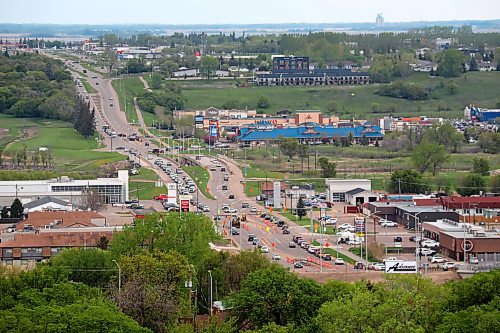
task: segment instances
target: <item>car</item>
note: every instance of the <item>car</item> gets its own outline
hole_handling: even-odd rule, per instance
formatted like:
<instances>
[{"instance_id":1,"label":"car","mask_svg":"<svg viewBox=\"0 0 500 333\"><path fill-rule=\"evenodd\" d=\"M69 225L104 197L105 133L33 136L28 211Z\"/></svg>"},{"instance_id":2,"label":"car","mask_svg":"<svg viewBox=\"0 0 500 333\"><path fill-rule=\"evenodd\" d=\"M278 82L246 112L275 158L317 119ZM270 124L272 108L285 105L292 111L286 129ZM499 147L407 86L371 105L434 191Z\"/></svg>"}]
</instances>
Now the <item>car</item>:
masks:
<instances>
[{"instance_id":1,"label":"car","mask_svg":"<svg viewBox=\"0 0 500 333\"><path fill-rule=\"evenodd\" d=\"M256 237L255 236L254 234L249 234L248 237L247 241L254 241L252 240Z\"/></svg>"},{"instance_id":2,"label":"car","mask_svg":"<svg viewBox=\"0 0 500 333\"><path fill-rule=\"evenodd\" d=\"M383 261L384 263L390 261L398 261L398 258L396 257L390 257L383 259Z\"/></svg>"},{"instance_id":3,"label":"car","mask_svg":"<svg viewBox=\"0 0 500 333\"><path fill-rule=\"evenodd\" d=\"M210 212L210 208L209 207L205 205L205 207L204 205L202 209L203 211L204 212Z\"/></svg>"},{"instance_id":4,"label":"car","mask_svg":"<svg viewBox=\"0 0 500 333\"><path fill-rule=\"evenodd\" d=\"M409 239L409 241L416 242L416 238L418 237L415 236L410 236Z\"/></svg>"},{"instance_id":5,"label":"car","mask_svg":"<svg viewBox=\"0 0 500 333\"><path fill-rule=\"evenodd\" d=\"M307 248L307 251L312 254L318 249L318 247L311 245L310 244Z\"/></svg>"},{"instance_id":6,"label":"car","mask_svg":"<svg viewBox=\"0 0 500 333\"><path fill-rule=\"evenodd\" d=\"M350 224L346 223L345 223L341 225L337 228L340 229L349 229L354 227Z\"/></svg>"},{"instance_id":7,"label":"car","mask_svg":"<svg viewBox=\"0 0 500 333\"><path fill-rule=\"evenodd\" d=\"M272 218L273 217L269 215L268 214L265 218L266 221L270 221Z\"/></svg>"},{"instance_id":8,"label":"car","mask_svg":"<svg viewBox=\"0 0 500 333\"><path fill-rule=\"evenodd\" d=\"M311 244L305 241L303 242L301 242L300 246L305 249L307 249L309 246Z\"/></svg>"},{"instance_id":9,"label":"car","mask_svg":"<svg viewBox=\"0 0 500 333\"><path fill-rule=\"evenodd\" d=\"M437 252L433 250L428 248L420 248L420 256L430 256L435 254Z\"/></svg>"},{"instance_id":10,"label":"car","mask_svg":"<svg viewBox=\"0 0 500 333\"><path fill-rule=\"evenodd\" d=\"M402 242L402 237L398 236L394 237L394 242Z\"/></svg>"},{"instance_id":11,"label":"car","mask_svg":"<svg viewBox=\"0 0 500 333\"><path fill-rule=\"evenodd\" d=\"M289 248L296 248L296 244L293 242L289 242L289 246L288 244Z\"/></svg>"},{"instance_id":12,"label":"car","mask_svg":"<svg viewBox=\"0 0 500 333\"><path fill-rule=\"evenodd\" d=\"M259 238L254 237L252 241L253 246L254 245L256 245L260 242Z\"/></svg>"},{"instance_id":13,"label":"car","mask_svg":"<svg viewBox=\"0 0 500 333\"><path fill-rule=\"evenodd\" d=\"M442 269L445 270L453 269L457 267L457 265L455 263L451 262L444 262L441 266Z\"/></svg>"},{"instance_id":14,"label":"car","mask_svg":"<svg viewBox=\"0 0 500 333\"><path fill-rule=\"evenodd\" d=\"M360 262L356 262L354 266L354 269L357 270L363 270L365 267L364 263Z\"/></svg>"},{"instance_id":15,"label":"car","mask_svg":"<svg viewBox=\"0 0 500 333\"><path fill-rule=\"evenodd\" d=\"M326 261L330 261L332 260L332 256L329 254L323 254L322 259Z\"/></svg>"},{"instance_id":16,"label":"car","mask_svg":"<svg viewBox=\"0 0 500 333\"><path fill-rule=\"evenodd\" d=\"M272 260L279 261L281 258L282 257L278 254L273 254L272 259Z\"/></svg>"},{"instance_id":17,"label":"car","mask_svg":"<svg viewBox=\"0 0 500 333\"><path fill-rule=\"evenodd\" d=\"M161 195L154 196L154 198L152 199L159 201L167 200L168 198L169 197L165 194L159 194Z\"/></svg>"},{"instance_id":18,"label":"car","mask_svg":"<svg viewBox=\"0 0 500 333\"><path fill-rule=\"evenodd\" d=\"M421 242L421 246L424 247L438 247L440 246L439 242L437 242L433 240L424 240Z\"/></svg>"},{"instance_id":19,"label":"car","mask_svg":"<svg viewBox=\"0 0 500 333\"><path fill-rule=\"evenodd\" d=\"M113 103L110 103L109 106L112 107L113 107Z\"/></svg>"},{"instance_id":20,"label":"car","mask_svg":"<svg viewBox=\"0 0 500 333\"><path fill-rule=\"evenodd\" d=\"M429 258L429 259L431 263L442 263L446 262L446 259L443 257L439 255L435 255Z\"/></svg>"},{"instance_id":21,"label":"car","mask_svg":"<svg viewBox=\"0 0 500 333\"><path fill-rule=\"evenodd\" d=\"M479 261L477 257L470 257L469 259L469 263L472 264L479 264Z\"/></svg>"},{"instance_id":22,"label":"car","mask_svg":"<svg viewBox=\"0 0 500 333\"><path fill-rule=\"evenodd\" d=\"M249 203L247 202L243 202L242 204L242 208L249 208Z\"/></svg>"},{"instance_id":23,"label":"car","mask_svg":"<svg viewBox=\"0 0 500 333\"><path fill-rule=\"evenodd\" d=\"M336 258L335 263L334 261L335 265L344 265L345 263L344 259L342 258Z\"/></svg>"},{"instance_id":24,"label":"car","mask_svg":"<svg viewBox=\"0 0 500 333\"><path fill-rule=\"evenodd\" d=\"M368 266L368 270L381 271L385 271L385 264L383 263L372 263Z\"/></svg>"},{"instance_id":25,"label":"car","mask_svg":"<svg viewBox=\"0 0 500 333\"><path fill-rule=\"evenodd\" d=\"M263 246L260 248L261 252L266 253L270 252L269 251L269 248L267 246Z\"/></svg>"},{"instance_id":26,"label":"car","mask_svg":"<svg viewBox=\"0 0 500 333\"><path fill-rule=\"evenodd\" d=\"M288 228L284 228L282 231L282 234L290 234L290 230Z\"/></svg>"},{"instance_id":27,"label":"car","mask_svg":"<svg viewBox=\"0 0 500 333\"><path fill-rule=\"evenodd\" d=\"M226 185L222 185L221 189L222 187L222 190L227 190L228 188L228 186Z\"/></svg>"},{"instance_id":28,"label":"car","mask_svg":"<svg viewBox=\"0 0 500 333\"><path fill-rule=\"evenodd\" d=\"M223 167L221 167L220 171L223 172L225 172L227 170Z\"/></svg>"},{"instance_id":29,"label":"car","mask_svg":"<svg viewBox=\"0 0 500 333\"><path fill-rule=\"evenodd\" d=\"M235 198L233 194L231 194L227 197L230 199L234 199Z\"/></svg>"},{"instance_id":30,"label":"car","mask_svg":"<svg viewBox=\"0 0 500 333\"><path fill-rule=\"evenodd\" d=\"M283 227L285 225L283 220L278 220L277 225L279 227Z\"/></svg>"},{"instance_id":31,"label":"car","mask_svg":"<svg viewBox=\"0 0 500 333\"><path fill-rule=\"evenodd\" d=\"M380 224L383 227L396 227L397 225L397 223L392 221L385 221Z\"/></svg>"},{"instance_id":32,"label":"car","mask_svg":"<svg viewBox=\"0 0 500 333\"><path fill-rule=\"evenodd\" d=\"M293 267L297 269L300 269L304 267L304 265L299 261L297 261L295 262Z\"/></svg>"},{"instance_id":33,"label":"car","mask_svg":"<svg viewBox=\"0 0 500 333\"><path fill-rule=\"evenodd\" d=\"M347 241L347 245L361 245L362 242L360 240L354 239L350 239Z\"/></svg>"}]
</instances>

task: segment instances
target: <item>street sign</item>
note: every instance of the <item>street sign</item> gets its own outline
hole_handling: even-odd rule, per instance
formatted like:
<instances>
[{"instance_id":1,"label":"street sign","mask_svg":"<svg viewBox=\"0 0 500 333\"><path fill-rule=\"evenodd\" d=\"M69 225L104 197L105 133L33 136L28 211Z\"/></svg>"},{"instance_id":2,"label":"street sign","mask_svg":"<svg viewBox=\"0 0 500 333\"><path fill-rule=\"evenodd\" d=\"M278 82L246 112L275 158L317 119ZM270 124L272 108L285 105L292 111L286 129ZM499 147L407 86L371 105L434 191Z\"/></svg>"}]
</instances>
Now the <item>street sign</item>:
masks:
<instances>
[{"instance_id":1,"label":"street sign","mask_svg":"<svg viewBox=\"0 0 500 333\"><path fill-rule=\"evenodd\" d=\"M273 248L275 247L275 243L274 242L271 244Z\"/></svg>"},{"instance_id":2,"label":"street sign","mask_svg":"<svg viewBox=\"0 0 500 333\"><path fill-rule=\"evenodd\" d=\"M181 208L182 212L189 212L189 200L181 200Z\"/></svg>"},{"instance_id":3,"label":"street sign","mask_svg":"<svg viewBox=\"0 0 500 333\"><path fill-rule=\"evenodd\" d=\"M324 244L326 245L324 246L329 247L329 243L328 242Z\"/></svg>"}]
</instances>

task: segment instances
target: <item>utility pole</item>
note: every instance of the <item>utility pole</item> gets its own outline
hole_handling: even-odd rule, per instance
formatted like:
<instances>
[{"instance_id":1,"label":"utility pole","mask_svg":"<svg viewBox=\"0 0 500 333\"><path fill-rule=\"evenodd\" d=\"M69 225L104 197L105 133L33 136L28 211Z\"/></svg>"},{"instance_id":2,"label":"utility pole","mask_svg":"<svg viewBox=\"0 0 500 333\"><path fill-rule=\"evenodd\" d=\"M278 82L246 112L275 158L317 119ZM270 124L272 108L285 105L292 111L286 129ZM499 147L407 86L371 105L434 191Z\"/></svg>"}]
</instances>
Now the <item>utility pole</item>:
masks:
<instances>
[{"instance_id":1,"label":"utility pole","mask_svg":"<svg viewBox=\"0 0 500 333\"><path fill-rule=\"evenodd\" d=\"M116 265L118 267L118 271L119 275L118 278L119 278L118 282L119 294L121 294L121 268L116 260L112 260Z\"/></svg>"},{"instance_id":2,"label":"utility pole","mask_svg":"<svg viewBox=\"0 0 500 333\"><path fill-rule=\"evenodd\" d=\"M401 179L398 179L398 184L399 192L399 196L401 196Z\"/></svg>"},{"instance_id":3,"label":"utility pole","mask_svg":"<svg viewBox=\"0 0 500 333\"><path fill-rule=\"evenodd\" d=\"M209 290L210 310L210 314L208 315L212 316L213 312L213 294L212 281L212 277L211 270L208 270L209 276L210 281Z\"/></svg>"}]
</instances>

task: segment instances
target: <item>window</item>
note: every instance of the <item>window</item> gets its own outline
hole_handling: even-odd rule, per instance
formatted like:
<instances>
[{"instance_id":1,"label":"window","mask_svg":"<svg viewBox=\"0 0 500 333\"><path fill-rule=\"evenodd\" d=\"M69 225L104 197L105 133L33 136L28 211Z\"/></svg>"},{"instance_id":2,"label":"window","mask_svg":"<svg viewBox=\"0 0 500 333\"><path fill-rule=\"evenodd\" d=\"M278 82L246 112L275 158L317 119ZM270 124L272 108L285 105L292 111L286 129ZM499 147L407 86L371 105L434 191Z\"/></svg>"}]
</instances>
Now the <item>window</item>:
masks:
<instances>
[{"instance_id":1,"label":"window","mask_svg":"<svg viewBox=\"0 0 500 333\"><path fill-rule=\"evenodd\" d=\"M12 249L11 248L7 248L3 250L3 251L5 255L10 254L12 254Z\"/></svg>"},{"instance_id":2,"label":"window","mask_svg":"<svg viewBox=\"0 0 500 333\"><path fill-rule=\"evenodd\" d=\"M27 266L28 264L28 260L22 259L21 262L21 266Z\"/></svg>"},{"instance_id":3,"label":"window","mask_svg":"<svg viewBox=\"0 0 500 333\"><path fill-rule=\"evenodd\" d=\"M22 248L21 251L22 254L27 254L28 252L28 248Z\"/></svg>"}]
</instances>

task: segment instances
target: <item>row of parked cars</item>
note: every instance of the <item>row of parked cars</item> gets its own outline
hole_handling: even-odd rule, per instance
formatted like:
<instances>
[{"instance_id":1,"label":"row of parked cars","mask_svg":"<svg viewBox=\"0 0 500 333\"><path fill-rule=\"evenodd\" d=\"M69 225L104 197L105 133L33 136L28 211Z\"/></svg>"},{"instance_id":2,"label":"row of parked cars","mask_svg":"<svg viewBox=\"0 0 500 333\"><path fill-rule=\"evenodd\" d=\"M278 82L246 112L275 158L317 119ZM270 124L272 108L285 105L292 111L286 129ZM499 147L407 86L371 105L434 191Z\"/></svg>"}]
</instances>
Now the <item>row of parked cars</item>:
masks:
<instances>
[{"instance_id":1,"label":"row of parked cars","mask_svg":"<svg viewBox=\"0 0 500 333\"><path fill-rule=\"evenodd\" d=\"M289 247L292 248L300 247L304 249L309 253L317 257L321 257L322 260L328 261L332 261L332 257L329 253L324 253L322 247L313 245L308 242L300 235L294 235L292 238L292 242L289 243ZM336 258L334 262L336 266L337 265L344 265L345 261L341 258ZM303 266L303 262L296 266ZM303 268L301 267L297 267L294 265L295 268Z\"/></svg>"}]
</instances>

